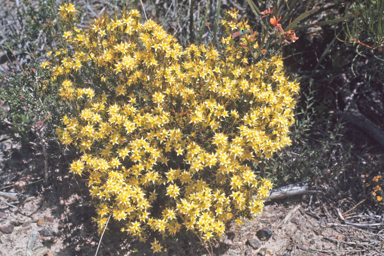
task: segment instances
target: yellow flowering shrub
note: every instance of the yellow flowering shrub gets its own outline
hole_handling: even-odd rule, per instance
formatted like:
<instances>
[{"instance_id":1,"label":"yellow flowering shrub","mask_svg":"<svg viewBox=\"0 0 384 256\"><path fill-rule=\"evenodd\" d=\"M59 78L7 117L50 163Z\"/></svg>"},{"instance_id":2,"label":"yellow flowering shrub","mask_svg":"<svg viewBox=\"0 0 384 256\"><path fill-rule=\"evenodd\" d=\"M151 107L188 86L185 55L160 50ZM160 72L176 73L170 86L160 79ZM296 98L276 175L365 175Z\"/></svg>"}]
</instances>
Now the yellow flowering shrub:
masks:
<instances>
[{"instance_id":1,"label":"yellow flowering shrub","mask_svg":"<svg viewBox=\"0 0 384 256\"><path fill-rule=\"evenodd\" d=\"M67 24L63 37L66 46L51 54L56 58L52 79L61 83L60 96L77 107L79 115L63 118L64 128L56 130L63 145L75 145L83 152L82 156L71 164L70 170L77 175L86 175L91 195L96 200L98 228L102 231L110 215L123 225L123 230L145 241L148 229L164 235L172 235L184 228L195 232L206 241L223 234L228 221L239 216L250 217L263 209L263 202L272 186L269 180L258 177L250 167L258 159L272 157L273 153L291 143L288 135L289 127L294 121L293 110L299 87L297 81L289 81L284 74L282 58L278 56L252 64L248 50L238 46L229 36L222 39L223 49L220 53L212 47L191 45L184 49L156 23L150 20L140 24L139 11L133 10L119 18L110 19L106 16L99 19L88 29L78 29L74 23L74 9L72 5L64 5L60 12L62 22ZM154 251L161 251L161 245L156 241L152 244Z\"/></svg>"}]
</instances>

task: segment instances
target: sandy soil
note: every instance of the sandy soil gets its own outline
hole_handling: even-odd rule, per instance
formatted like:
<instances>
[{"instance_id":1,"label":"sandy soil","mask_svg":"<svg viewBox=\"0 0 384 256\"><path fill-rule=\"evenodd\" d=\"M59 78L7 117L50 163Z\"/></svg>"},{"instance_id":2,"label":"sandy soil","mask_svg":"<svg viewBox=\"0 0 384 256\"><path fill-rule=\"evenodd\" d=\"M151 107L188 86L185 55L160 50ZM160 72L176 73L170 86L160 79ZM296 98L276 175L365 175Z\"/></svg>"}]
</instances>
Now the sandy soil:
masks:
<instances>
[{"instance_id":1,"label":"sandy soil","mask_svg":"<svg viewBox=\"0 0 384 256\"><path fill-rule=\"evenodd\" d=\"M43 181L30 183L43 177L43 160L41 155L35 155L33 151L13 145L13 150L9 143L4 143L0 161L0 185L0 191L21 193L16 200L6 197L0 197L0 256L15 255L59 255L63 256L86 255L95 255L100 238L96 231L96 227L92 220L94 211L83 180L70 176L61 163L50 163L51 178L46 185ZM183 255L209 255L208 251L213 251L213 255L234 256L247 255L379 255L379 244L369 243L373 233L346 225L341 224L335 209L340 206L340 202L329 202L327 195L314 195L312 196L303 196L267 203L263 212L252 221L247 221L241 226L232 225L225 236L208 250L202 245L195 235L191 234L166 239L167 251L158 255L178 256ZM153 255L150 248L151 236L146 244L120 233L117 223L110 222L99 249L98 255Z\"/></svg>"}]
</instances>

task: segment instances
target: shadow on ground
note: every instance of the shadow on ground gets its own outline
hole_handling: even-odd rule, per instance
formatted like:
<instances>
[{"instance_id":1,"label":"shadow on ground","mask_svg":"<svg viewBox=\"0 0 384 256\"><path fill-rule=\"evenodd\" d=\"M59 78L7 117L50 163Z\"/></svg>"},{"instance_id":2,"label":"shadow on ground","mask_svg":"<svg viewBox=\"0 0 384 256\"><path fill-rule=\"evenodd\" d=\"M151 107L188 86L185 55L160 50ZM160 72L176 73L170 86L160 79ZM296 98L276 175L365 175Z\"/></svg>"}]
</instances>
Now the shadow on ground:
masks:
<instances>
[{"instance_id":1,"label":"shadow on ground","mask_svg":"<svg viewBox=\"0 0 384 256\"><path fill-rule=\"evenodd\" d=\"M10 144L5 142L1 154L0 191L7 192L20 193L19 201L8 201L16 207L2 204L0 209L1 219L0 226L13 225L14 232L1 236L15 244L15 255L22 255L35 230L39 232L42 245L54 255L70 256L79 255L95 255L101 237L97 232L97 227L91 218L96 216L86 184L86 180L70 174L68 170L69 164L76 156L56 156L49 160L49 178L47 183L44 182L44 156L30 147ZM207 250L203 247L196 235L192 234L163 239L162 237L150 234L146 243L130 238L125 233L119 232L122 226L116 221L111 220L101 242L98 255L153 255L150 243L155 237L167 245L167 251L156 255L200 255L207 254ZM228 250L229 246L223 243L218 243L213 249L215 255L223 255ZM0 247L0 255L9 255L8 246ZM51 144L50 152L58 152L58 148ZM53 223L44 222L40 220L48 219L53 217ZM29 228L24 230L27 222ZM19 237L22 232L23 238Z\"/></svg>"}]
</instances>

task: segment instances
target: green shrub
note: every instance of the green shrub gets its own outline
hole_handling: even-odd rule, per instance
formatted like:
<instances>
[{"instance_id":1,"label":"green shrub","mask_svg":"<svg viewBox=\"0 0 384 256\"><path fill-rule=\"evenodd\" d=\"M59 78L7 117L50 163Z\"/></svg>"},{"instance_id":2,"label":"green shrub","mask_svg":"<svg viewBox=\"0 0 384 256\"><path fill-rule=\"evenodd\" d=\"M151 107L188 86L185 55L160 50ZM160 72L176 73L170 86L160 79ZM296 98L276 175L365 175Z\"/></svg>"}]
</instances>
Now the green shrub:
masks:
<instances>
[{"instance_id":1,"label":"green shrub","mask_svg":"<svg viewBox=\"0 0 384 256\"><path fill-rule=\"evenodd\" d=\"M36 6L27 1L18 9L15 16L9 15L14 19L12 23L18 25L7 31L6 39L0 49L7 52L4 60L7 67L6 75L1 76L4 86L0 87L0 105L2 105L2 110L0 113L0 123L2 127L1 133L6 135L4 139L11 139L13 143L19 143L25 146L33 146L35 150L43 151L46 159L57 152L47 150L50 144L57 143L57 138L55 134L56 129L64 112L68 113L70 111L67 105L56 96L57 85L50 80L51 75L48 69L41 68L41 63L44 63L49 46L52 46L54 39L49 36L55 28L49 25L49 20L53 20L55 16L53 4L39 0Z\"/></svg>"},{"instance_id":2,"label":"green shrub","mask_svg":"<svg viewBox=\"0 0 384 256\"><path fill-rule=\"evenodd\" d=\"M283 149L270 159L264 159L261 163L257 164L257 174L271 180L276 187L299 182L307 182L315 186L320 184L329 179L336 180L341 174L346 172L351 165L352 160L351 155L352 145L343 135L345 131L344 123L337 121L338 114L332 112L330 104L327 104L329 99L320 98L320 94L325 93L319 89L311 89L315 86L311 83L305 88L301 88L300 95L295 110L295 124L292 125L290 135L292 142L290 146Z\"/></svg>"},{"instance_id":3,"label":"green shrub","mask_svg":"<svg viewBox=\"0 0 384 256\"><path fill-rule=\"evenodd\" d=\"M294 122L293 110L299 87L297 82L288 80L284 74L281 56L274 56L267 60L251 63L248 47L239 47L230 35L222 39L223 49L220 53L212 47L190 45L184 51L176 40L153 21L139 22L140 16L136 9L124 14L121 19L110 19L106 16L99 19L88 29L78 29L75 24L75 10L73 5L63 5L60 12L62 27L67 28L64 33L65 45L54 53L56 65L52 69L54 81L61 83L60 96L78 108L78 115L63 117L65 128L56 130L64 145L74 145L83 152L81 158L71 164L71 172L87 176L91 194L97 203L97 223L101 232L104 228L110 215L125 226L123 230L144 240L149 229L164 235L174 235L183 227L196 233L206 241L223 235L227 221L239 216L249 217L262 211L263 202L272 186L269 180L259 178L251 168L255 161L272 157L273 153L290 144L289 128ZM156 251L161 251L161 247L156 240L152 248ZM244 23L239 23L236 28L248 29Z\"/></svg>"}]
</instances>

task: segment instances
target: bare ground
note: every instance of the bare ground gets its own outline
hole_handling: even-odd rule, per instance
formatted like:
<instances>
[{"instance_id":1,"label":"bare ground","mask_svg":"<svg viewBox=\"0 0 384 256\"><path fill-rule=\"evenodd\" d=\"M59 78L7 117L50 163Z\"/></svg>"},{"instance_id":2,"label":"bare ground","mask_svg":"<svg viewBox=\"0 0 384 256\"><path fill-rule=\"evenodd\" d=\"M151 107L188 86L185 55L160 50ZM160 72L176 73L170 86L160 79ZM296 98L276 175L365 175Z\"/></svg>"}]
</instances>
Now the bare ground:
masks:
<instances>
[{"instance_id":1,"label":"bare ground","mask_svg":"<svg viewBox=\"0 0 384 256\"><path fill-rule=\"evenodd\" d=\"M342 193L323 186L323 194L299 196L293 198L267 203L262 214L240 226L232 225L225 236L219 241L206 249L194 234L184 234L177 237L166 239L167 251L157 255L207 255L211 252L215 255L232 256L243 255L384 255L382 251L384 237L381 224L376 220L381 217L371 213L374 225L356 226L368 222L369 216L360 214L363 204L358 205L350 200L335 200L337 194L342 197ZM0 255L59 255L63 256L82 255L95 255L100 239L92 219L95 214L84 181L68 174L64 164L50 162L51 177L46 185L43 180L43 160L41 155L36 155L33 150L14 145L4 143L6 149L1 154L0 191L21 193L17 201L7 197L0 197ZM118 223L111 222L102 240L98 255L153 255L150 248L151 236L145 244L129 237L119 231Z\"/></svg>"}]
</instances>

